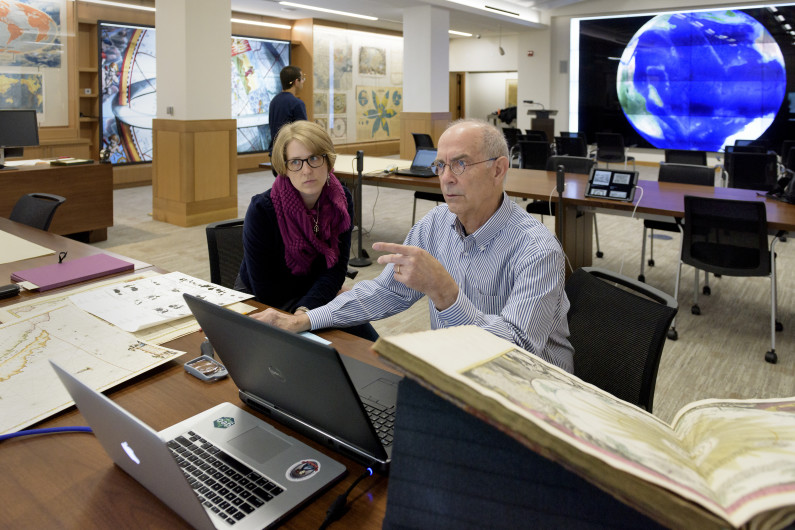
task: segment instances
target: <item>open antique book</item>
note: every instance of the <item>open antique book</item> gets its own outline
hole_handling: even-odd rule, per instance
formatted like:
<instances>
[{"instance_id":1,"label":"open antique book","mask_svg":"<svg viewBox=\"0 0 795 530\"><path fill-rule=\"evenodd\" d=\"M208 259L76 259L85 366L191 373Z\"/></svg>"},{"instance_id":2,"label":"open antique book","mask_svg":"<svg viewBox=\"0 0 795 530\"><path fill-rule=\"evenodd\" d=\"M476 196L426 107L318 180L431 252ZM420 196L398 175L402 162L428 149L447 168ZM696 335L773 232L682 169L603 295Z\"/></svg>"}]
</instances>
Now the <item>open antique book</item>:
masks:
<instances>
[{"instance_id":1,"label":"open antique book","mask_svg":"<svg viewBox=\"0 0 795 530\"><path fill-rule=\"evenodd\" d=\"M467 326L380 338L373 347L380 356L412 378L519 440L532 450L563 465L624 502L667 526L693 528L741 527L756 528L778 528L795 521L795 398L758 400L707 400L693 403L681 409L670 426L649 413L597 388L478 327Z\"/></svg>"}]
</instances>

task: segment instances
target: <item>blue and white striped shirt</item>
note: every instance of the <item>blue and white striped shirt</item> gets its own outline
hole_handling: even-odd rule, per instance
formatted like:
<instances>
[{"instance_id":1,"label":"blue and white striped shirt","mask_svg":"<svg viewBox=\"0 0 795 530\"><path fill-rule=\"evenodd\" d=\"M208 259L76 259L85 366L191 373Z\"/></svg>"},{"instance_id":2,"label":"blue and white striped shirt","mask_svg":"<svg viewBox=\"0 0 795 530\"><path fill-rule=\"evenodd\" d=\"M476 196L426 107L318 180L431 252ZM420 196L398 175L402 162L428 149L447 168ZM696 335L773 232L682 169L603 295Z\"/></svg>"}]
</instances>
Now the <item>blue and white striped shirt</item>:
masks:
<instances>
[{"instance_id":1,"label":"blue and white striped shirt","mask_svg":"<svg viewBox=\"0 0 795 530\"><path fill-rule=\"evenodd\" d=\"M431 325L433 329L463 325L476 325L512 342L569 372L573 372L573 349L568 340L567 312L570 306L564 290L565 259L559 243L549 230L503 194L502 205L488 221L473 234L465 235L461 224L446 205L437 206L411 229L404 244L423 248L441 263L459 286L459 294L452 306L439 312L429 299ZM388 264L376 279L358 282L352 290L341 294L326 305L307 312L312 328L345 327L388 317L407 309L424 295L395 280L393 274L393 264Z\"/></svg>"}]
</instances>

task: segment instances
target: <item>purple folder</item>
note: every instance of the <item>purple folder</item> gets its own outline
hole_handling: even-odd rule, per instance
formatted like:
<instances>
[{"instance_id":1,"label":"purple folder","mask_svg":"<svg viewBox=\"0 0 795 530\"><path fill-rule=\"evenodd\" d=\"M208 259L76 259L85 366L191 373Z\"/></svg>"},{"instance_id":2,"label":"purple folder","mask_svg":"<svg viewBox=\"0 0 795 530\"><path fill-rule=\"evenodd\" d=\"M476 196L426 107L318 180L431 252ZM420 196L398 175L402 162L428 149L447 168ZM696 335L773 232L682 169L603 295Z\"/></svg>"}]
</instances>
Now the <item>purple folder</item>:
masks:
<instances>
[{"instance_id":1,"label":"purple folder","mask_svg":"<svg viewBox=\"0 0 795 530\"><path fill-rule=\"evenodd\" d=\"M16 282L27 281L37 285L40 292L124 271L133 270L135 264L104 254L97 254L84 257L16 272L11 275L11 280Z\"/></svg>"}]
</instances>

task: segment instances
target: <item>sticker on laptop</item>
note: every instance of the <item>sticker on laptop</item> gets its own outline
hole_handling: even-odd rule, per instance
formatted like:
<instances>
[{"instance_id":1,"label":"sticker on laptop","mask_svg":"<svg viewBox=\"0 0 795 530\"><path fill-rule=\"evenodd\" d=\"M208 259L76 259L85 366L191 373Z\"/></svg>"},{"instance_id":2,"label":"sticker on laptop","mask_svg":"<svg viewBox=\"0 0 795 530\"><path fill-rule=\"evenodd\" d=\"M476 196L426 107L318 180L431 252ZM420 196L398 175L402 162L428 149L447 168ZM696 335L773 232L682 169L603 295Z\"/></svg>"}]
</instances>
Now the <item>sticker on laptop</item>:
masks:
<instances>
[{"instance_id":1,"label":"sticker on laptop","mask_svg":"<svg viewBox=\"0 0 795 530\"><path fill-rule=\"evenodd\" d=\"M298 482L306 480L310 478L318 472L320 468L320 463L316 460L310 459L306 459L290 466L284 476L289 480L294 482Z\"/></svg>"},{"instance_id":2,"label":"sticker on laptop","mask_svg":"<svg viewBox=\"0 0 795 530\"><path fill-rule=\"evenodd\" d=\"M231 427L236 423L233 417L222 417L213 421L213 426L216 428L223 428L223 429Z\"/></svg>"}]
</instances>

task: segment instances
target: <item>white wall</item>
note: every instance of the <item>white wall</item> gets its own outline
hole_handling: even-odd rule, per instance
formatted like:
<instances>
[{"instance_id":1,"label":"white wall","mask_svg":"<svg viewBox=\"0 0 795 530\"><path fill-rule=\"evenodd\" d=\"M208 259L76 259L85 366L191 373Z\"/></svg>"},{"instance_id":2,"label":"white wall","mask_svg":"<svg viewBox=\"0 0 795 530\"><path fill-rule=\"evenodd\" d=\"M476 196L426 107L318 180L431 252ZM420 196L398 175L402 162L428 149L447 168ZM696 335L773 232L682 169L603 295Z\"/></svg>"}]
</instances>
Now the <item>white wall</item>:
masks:
<instances>
[{"instance_id":1,"label":"white wall","mask_svg":"<svg viewBox=\"0 0 795 530\"><path fill-rule=\"evenodd\" d=\"M506 107L506 80L511 79L517 79L517 72L484 72L482 73L467 73L466 78L466 117L486 120L488 115Z\"/></svg>"}]
</instances>

